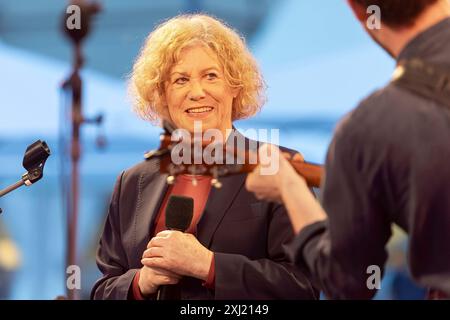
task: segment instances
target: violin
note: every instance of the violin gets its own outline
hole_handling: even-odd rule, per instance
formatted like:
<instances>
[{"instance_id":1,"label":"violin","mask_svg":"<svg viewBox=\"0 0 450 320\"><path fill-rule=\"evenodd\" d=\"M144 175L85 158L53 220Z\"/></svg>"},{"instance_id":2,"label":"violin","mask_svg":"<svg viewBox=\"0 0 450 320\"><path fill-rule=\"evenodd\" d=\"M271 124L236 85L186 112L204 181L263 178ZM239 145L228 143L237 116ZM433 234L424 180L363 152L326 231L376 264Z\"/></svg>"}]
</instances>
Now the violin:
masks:
<instances>
[{"instance_id":1,"label":"violin","mask_svg":"<svg viewBox=\"0 0 450 320\"><path fill-rule=\"evenodd\" d=\"M159 159L160 172L164 174L168 174L167 181L168 184L173 184L175 180L176 176L183 174L208 176L212 177L211 184L217 188L221 188L220 177L236 174L247 173L252 172L258 165L261 161L258 155L257 149L261 143L254 141L249 142L243 147L242 145L237 147L232 144L215 142L214 140L200 140L191 139L191 135L177 135L176 128L168 121L164 119L163 124L164 131L160 136L160 145L158 149L150 151L144 154L146 160L157 158ZM320 187L324 169L322 165L312 163L301 160L288 159L289 163L293 166L297 173L305 179L309 187ZM194 178L193 183L197 181Z\"/></svg>"}]
</instances>

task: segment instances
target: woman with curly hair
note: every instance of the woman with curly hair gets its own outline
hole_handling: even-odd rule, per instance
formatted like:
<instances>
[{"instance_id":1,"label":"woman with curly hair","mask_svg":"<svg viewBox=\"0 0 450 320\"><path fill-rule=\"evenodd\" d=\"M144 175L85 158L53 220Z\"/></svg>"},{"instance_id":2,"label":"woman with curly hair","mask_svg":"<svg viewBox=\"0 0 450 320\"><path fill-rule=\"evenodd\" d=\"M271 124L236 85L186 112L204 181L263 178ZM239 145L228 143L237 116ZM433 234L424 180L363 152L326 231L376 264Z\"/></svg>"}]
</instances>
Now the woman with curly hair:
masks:
<instances>
[{"instance_id":1,"label":"woman with curly hair","mask_svg":"<svg viewBox=\"0 0 450 320\"><path fill-rule=\"evenodd\" d=\"M294 237L285 208L277 203L260 201L244 188L245 174L223 177L221 189L211 188L211 178L189 175L179 175L172 186L166 184L166 175L160 174L156 160L149 160L124 171L117 179L96 260L103 276L92 289L92 299L155 299L161 286L172 285L180 299L315 299L318 293L304 273L292 263L283 248ZM168 119L178 128L194 132L195 122L201 123L202 130L217 129L227 138L233 129L233 121L250 117L259 111L264 102L265 84L255 61L241 37L233 30L217 19L206 15L195 14L175 17L160 25L149 35L134 65L130 80L130 91L134 99L135 109L140 116L152 122ZM165 229L165 209L171 195L192 197L194 201L192 222L186 232Z\"/></svg>"}]
</instances>

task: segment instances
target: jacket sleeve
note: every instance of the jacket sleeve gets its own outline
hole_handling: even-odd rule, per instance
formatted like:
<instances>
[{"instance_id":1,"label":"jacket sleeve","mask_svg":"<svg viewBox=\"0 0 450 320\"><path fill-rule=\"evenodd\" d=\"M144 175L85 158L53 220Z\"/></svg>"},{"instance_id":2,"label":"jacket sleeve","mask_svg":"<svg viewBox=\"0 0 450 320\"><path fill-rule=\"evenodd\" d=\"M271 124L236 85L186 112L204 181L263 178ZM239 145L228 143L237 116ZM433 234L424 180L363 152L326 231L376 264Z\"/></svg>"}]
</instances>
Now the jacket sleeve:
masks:
<instances>
[{"instance_id":1,"label":"jacket sleeve","mask_svg":"<svg viewBox=\"0 0 450 320\"><path fill-rule=\"evenodd\" d=\"M109 208L109 210L103 233L100 240L99 248L97 254L97 265L104 276L96 282L91 292L91 299L107 299L124 300L128 298L130 293L130 289L135 275L138 269L129 269L127 259L121 238L119 214L119 203L121 191L121 184L124 172L117 178Z\"/></svg>"},{"instance_id":2,"label":"jacket sleeve","mask_svg":"<svg viewBox=\"0 0 450 320\"><path fill-rule=\"evenodd\" d=\"M323 187L322 198L322 204L328 216L327 221L312 224L301 230L293 244L292 249L296 256L296 261L302 265L307 265L314 278L315 283L322 288L326 297L333 299L368 299L374 296L383 272L384 265L387 258L385 246L391 235L391 227L388 207L390 207L388 198L382 190L387 190L389 175L384 169L384 160L387 156L383 154L387 148L376 148L372 142L364 144L354 135L340 133L336 135L330 147L327 158L325 183Z\"/></svg>"},{"instance_id":3,"label":"jacket sleeve","mask_svg":"<svg viewBox=\"0 0 450 320\"><path fill-rule=\"evenodd\" d=\"M277 204L273 204L268 208L272 208L270 213L271 217L268 227L267 258L252 260L243 255L215 252L215 299L223 300L229 299L318 299L319 293L312 285L305 273L298 267L294 266L285 250L286 245L293 239L293 230L284 206Z\"/></svg>"}]
</instances>

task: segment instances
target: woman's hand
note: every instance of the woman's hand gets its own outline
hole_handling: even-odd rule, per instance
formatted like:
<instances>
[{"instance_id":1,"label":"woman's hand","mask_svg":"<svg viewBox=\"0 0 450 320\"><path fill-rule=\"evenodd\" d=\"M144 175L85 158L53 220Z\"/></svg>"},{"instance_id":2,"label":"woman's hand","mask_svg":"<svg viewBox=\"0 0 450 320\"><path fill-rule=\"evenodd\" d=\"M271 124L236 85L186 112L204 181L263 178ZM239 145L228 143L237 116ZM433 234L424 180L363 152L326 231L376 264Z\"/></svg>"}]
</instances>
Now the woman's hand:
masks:
<instances>
[{"instance_id":1,"label":"woman's hand","mask_svg":"<svg viewBox=\"0 0 450 320\"><path fill-rule=\"evenodd\" d=\"M146 296L155 293L161 285L169 285L178 283L182 276L167 270L159 268L155 268L143 266L140 271L139 280L138 285L142 295Z\"/></svg>"},{"instance_id":2,"label":"woman's hand","mask_svg":"<svg viewBox=\"0 0 450 320\"><path fill-rule=\"evenodd\" d=\"M144 266L152 268L156 268L168 270L176 274L193 277L206 281L213 257L213 252L204 247L192 234L176 231L166 230L157 234L149 243L141 261Z\"/></svg>"}]
</instances>

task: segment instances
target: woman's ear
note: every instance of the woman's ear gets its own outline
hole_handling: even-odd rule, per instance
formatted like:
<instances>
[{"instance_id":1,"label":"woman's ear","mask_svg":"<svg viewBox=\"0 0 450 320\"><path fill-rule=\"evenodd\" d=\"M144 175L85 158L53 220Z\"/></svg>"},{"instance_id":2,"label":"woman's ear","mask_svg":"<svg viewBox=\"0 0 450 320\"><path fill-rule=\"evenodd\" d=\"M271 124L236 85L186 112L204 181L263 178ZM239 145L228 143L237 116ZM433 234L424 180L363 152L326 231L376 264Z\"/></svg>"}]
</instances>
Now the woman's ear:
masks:
<instances>
[{"instance_id":1,"label":"woman's ear","mask_svg":"<svg viewBox=\"0 0 450 320\"><path fill-rule=\"evenodd\" d=\"M237 97L239 94L241 90L241 88L239 87L235 87L237 88L232 88L232 92L231 90L233 98L237 98Z\"/></svg>"},{"instance_id":2,"label":"woman's ear","mask_svg":"<svg viewBox=\"0 0 450 320\"><path fill-rule=\"evenodd\" d=\"M167 106L167 101L164 93L160 93L158 98L159 102L159 105L163 106Z\"/></svg>"},{"instance_id":3,"label":"woman's ear","mask_svg":"<svg viewBox=\"0 0 450 320\"><path fill-rule=\"evenodd\" d=\"M170 118L170 114L166 98L164 92L160 92L158 95L157 100L157 106L158 112L160 115L160 117L166 118Z\"/></svg>"}]
</instances>

